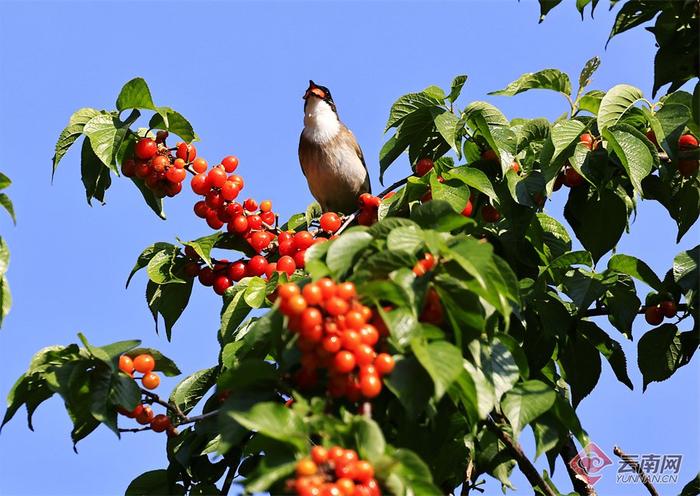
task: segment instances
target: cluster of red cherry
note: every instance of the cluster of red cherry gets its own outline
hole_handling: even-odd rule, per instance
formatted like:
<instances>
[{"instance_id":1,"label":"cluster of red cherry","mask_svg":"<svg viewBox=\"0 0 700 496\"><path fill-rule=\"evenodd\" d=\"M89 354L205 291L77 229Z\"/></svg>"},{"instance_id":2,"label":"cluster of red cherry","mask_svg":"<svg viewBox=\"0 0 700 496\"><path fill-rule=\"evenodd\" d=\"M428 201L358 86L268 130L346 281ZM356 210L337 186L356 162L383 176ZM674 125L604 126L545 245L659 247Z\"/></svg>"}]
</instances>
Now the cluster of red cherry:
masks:
<instances>
[{"instance_id":1,"label":"cluster of red cherry","mask_svg":"<svg viewBox=\"0 0 700 496\"><path fill-rule=\"evenodd\" d=\"M376 479L373 465L368 461L360 459L356 451L337 446L333 446L327 449L321 446L313 446L309 457L299 460L296 466L296 478L287 480L287 490L300 496L381 496L381 491Z\"/></svg>"},{"instance_id":2,"label":"cluster of red cherry","mask_svg":"<svg viewBox=\"0 0 700 496\"><path fill-rule=\"evenodd\" d=\"M676 316L677 306L673 300L664 300L655 305L650 305L645 308L645 320L651 325L658 325L662 323L665 317L668 318L672 318Z\"/></svg>"},{"instance_id":3,"label":"cluster of red cherry","mask_svg":"<svg viewBox=\"0 0 700 496\"><path fill-rule=\"evenodd\" d=\"M363 398L375 398L382 390L381 376L391 373L395 364L392 356L385 352L376 353L380 338L385 337L387 331L384 325L374 325L380 318L374 315L371 309L358 301L354 284L350 282L336 283L326 277L301 288L292 282L279 286L280 311L289 318L287 326L290 331L298 335L297 346L301 352L301 367L294 378L299 388L308 389L318 385L318 369L325 369L328 373L327 391L334 398L344 397L353 403Z\"/></svg>"},{"instance_id":4,"label":"cluster of red cherry","mask_svg":"<svg viewBox=\"0 0 700 496\"><path fill-rule=\"evenodd\" d=\"M165 144L165 140L168 135L168 131L159 131L155 139L145 137L138 140L133 148L133 156L123 161L121 170L125 177L135 177L143 180L146 186L158 197L172 197L178 194L182 189L182 183L185 179L187 174L186 168L188 163L180 150L190 147L194 150L194 146L183 143L177 143L175 158Z\"/></svg>"},{"instance_id":5,"label":"cluster of red cherry","mask_svg":"<svg viewBox=\"0 0 700 496\"><path fill-rule=\"evenodd\" d=\"M143 386L147 389L156 389L160 383L160 379L158 375L153 372L155 365L155 361L152 355L148 354L142 354L132 358L127 355L121 355L119 359L119 369L130 377L134 377L134 372L139 372L144 374L141 379ZM118 408L119 413L129 418L135 419L140 425L149 425L154 432L167 432L168 436L176 436L177 432L168 416L163 414L155 415L150 405L146 404L138 404L134 410L130 411L122 408Z\"/></svg>"}]
</instances>

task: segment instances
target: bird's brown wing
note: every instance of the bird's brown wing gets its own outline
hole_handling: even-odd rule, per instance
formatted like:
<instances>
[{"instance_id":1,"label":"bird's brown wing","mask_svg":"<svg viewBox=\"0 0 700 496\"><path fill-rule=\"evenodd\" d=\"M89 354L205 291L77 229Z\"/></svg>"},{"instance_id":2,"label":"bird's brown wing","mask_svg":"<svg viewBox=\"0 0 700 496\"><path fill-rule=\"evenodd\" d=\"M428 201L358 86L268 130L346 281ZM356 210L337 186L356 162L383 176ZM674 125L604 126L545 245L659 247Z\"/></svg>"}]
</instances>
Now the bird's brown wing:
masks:
<instances>
[{"instance_id":1,"label":"bird's brown wing","mask_svg":"<svg viewBox=\"0 0 700 496\"><path fill-rule=\"evenodd\" d=\"M348 134L351 139L348 140L351 144L355 152L359 158L367 173L367 182L368 190L367 192L371 194L371 183L369 180L369 175L368 171L362 151L358 142L353 133L346 127Z\"/></svg>"},{"instance_id":2,"label":"bird's brown wing","mask_svg":"<svg viewBox=\"0 0 700 496\"><path fill-rule=\"evenodd\" d=\"M305 173L302 157L302 145L305 140L304 139L303 130L300 136L298 152L299 161L301 170L305 177L306 177L306 171Z\"/></svg>"}]
</instances>

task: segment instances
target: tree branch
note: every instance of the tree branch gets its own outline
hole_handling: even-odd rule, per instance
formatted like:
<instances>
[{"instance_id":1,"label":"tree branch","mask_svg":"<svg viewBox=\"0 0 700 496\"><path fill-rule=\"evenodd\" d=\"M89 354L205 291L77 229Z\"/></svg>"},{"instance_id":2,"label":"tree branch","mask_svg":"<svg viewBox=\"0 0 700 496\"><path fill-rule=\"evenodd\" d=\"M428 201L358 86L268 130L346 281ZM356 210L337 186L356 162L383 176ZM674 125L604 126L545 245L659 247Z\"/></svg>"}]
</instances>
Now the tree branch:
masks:
<instances>
[{"instance_id":1,"label":"tree branch","mask_svg":"<svg viewBox=\"0 0 700 496\"><path fill-rule=\"evenodd\" d=\"M142 394L149 398L153 402L157 403L162 406L170 410L180 419L184 421L189 418L182 412L178 406L170 403L163 400L156 394L142 388L141 389Z\"/></svg>"},{"instance_id":2,"label":"tree branch","mask_svg":"<svg viewBox=\"0 0 700 496\"><path fill-rule=\"evenodd\" d=\"M580 314L583 317L606 316L610 313L608 308L604 307L600 308L596 308L588 309ZM677 305L677 312L688 312L688 303L681 303ZM635 313L642 314L646 311L647 307L643 306Z\"/></svg>"},{"instance_id":3,"label":"tree branch","mask_svg":"<svg viewBox=\"0 0 700 496\"><path fill-rule=\"evenodd\" d=\"M236 467L234 465L230 465L225 478L221 491L221 495L227 495L232 485L235 478L236 471Z\"/></svg>"},{"instance_id":4,"label":"tree branch","mask_svg":"<svg viewBox=\"0 0 700 496\"><path fill-rule=\"evenodd\" d=\"M613 449L613 453L620 458L632 468L640 477L641 481L651 496L659 496L655 488L652 484L648 477L641 468L637 462L628 455L621 450L617 445Z\"/></svg>"},{"instance_id":5,"label":"tree branch","mask_svg":"<svg viewBox=\"0 0 700 496\"><path fill-rule=\"evenodd\" d=\"M571 461L576 457L577 453L576 447L571 436L568 436L566 443L562 447L560 451L560 456L563 461L575 492L582 496L597 496L595 489L590 485L580 476L576 473L570 465Z\"/></svg>"},{"instance_id":6,"label":"tree branch","mask_svg":"<svg viewBox=\"0 0 700 496\"><path fill-rule=\"evenodd\" d=\"M490 416L486 420L488 428L494 432L498 437L509 449L513 455L517 463L520 470L526 477L533 488L538 487L545 496L557 496L550 486L546 483L532 463L524 453L521 446L497 425Z\"/></svg>"}]
</instances>

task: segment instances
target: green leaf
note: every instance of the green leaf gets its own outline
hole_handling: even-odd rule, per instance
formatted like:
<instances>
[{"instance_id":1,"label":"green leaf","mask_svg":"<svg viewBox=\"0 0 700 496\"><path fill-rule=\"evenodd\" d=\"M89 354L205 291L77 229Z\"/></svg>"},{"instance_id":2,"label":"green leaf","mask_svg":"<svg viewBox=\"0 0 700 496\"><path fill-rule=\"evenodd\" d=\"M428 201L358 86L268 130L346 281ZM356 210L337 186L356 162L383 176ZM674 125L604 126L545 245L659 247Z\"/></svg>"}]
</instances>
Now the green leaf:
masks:
<instances>
[{"instance_id":1,"label":"green leaf","mask_svg":"<svg viewBox=\"0 0 700 496\"><path fill-rule=\"evenodd\" d=\"M385 453L386 445L382 431L378 424L370 418L360 417L356 417L353 423L353 430L360 458L368 460L373 463L381 458Z\"/></svg>"},{"instance_id":2,"label":"green leaf","mask_svg":"<svg viewBox=\"0 0 700 496\"><path fill-rule=\"evenodd\" d=\"M343 234L330 245L326 257L326 264L335 276L339 277L345 274L351 267L356 260L357 255L372 242L372 236L365 231L350 231Z\"/></svg>"},{"instance_id":3,"label":"green leaf","mask_svg":"<svg viewBox=\"0 0 700 496\"><path fill-rule=\"evenodd\" d=\"M117 117L110 114L99 114L86 123L83 130L96 156L101 160L103 164L111 169L115 174L119 175L119 171L116 164L116 155L122 145L130 124L138 118L138 111L133 111L131 115L123 122Z\"/></svg>"},{"instance_id":4,"label":"green leaf","mask_svg":"<svg viewBox=\"0 0 700 496\"><path fill-rule=\"evenodd\" d=\"M683 488L679 496L696 496L700 494L700 472L696 477L687 483Z\"/></svg>"},{"instance_id":5,"label":"green leaf","mask_svg":"<svg viewBox=\"0 0 700 496\"><path fill-rule=\"evenodd\" d=\"M141 354L149 354L154 358L155 366L154 370L161 372L168 377L176 376L181 374L181 372L175 363L169 358L156 349L150 348L136 348L124 353L129 357L133 358Z\"/></svg>"},{"instance_id":6,"label":"green leaf","mask_svg":"<svg viewBox=\"0 0 700 496\"><path fill-rule=\"evenodd\" d=\"M260 308L265 301L267 286L266 282L261 277L254 277L249 280L248 285L244 292L244 300L251 308Z\"/></svg>"},{"instance_id":7,"label":"green leaf","mask_svg":"<svg viewBox=\"0 0 700 496\"><path fill-rule=\"evenodd\" d=\"M456 179L439 181L435 175L431 175L430 181L433 200L442 201L449 203L453 210L457 213L461 213L469 201L470 195L469 188L464 186L463 182Z\"/></svg>"},{"instance_id":8,"label":"green leaf","mask_svg":"<svg viewBox=\"0 0 700 496\"><path fill-rule=\"evenodd\" d=\"M116 102L116 108L120 111L127 109L140 109L157 110L152 100L151 94L147 84L144 79L137 77L126 83L121 90Z\"/></svg>"},{"instance_id":9,"label":"green leaf","mask_svg":"<svg viewBox=\"0 0 700 496\"><path fill-rule=\"evenodd\" d=\"M643 261L632 256L621 254L616 254L609 260L608 265L609 270L623 273L635 278L643 282L655 290L660 291L663 286L662 282L649 266Z\"/></svg>"},{"instance_id":10,"label":"green leaf","mask_svg":"<svg viewBox=\"0 0 700 496\"><path fill-rule=\"evenodd\" d=\"M100 114L98 110L91 108L81 108L72 115L67 126L62 131L55 146L55 152L52 161L53 162L52 177L60 161L74 142L80 137L83 132L84 126L88 122L94 117Z\"/></svg>"},{"instance_id":11,"label":"green leaf","mask_svg":"<svg viewBox=\"0 0 700 496\"><path fill-rule=\"evenodd\" d=\"M580 321L578 324L578 329L596 348L607 360L618 380L627 386L631 390L635 389L627 373L627 363L625 355L621 345L601 329L595 323L588 321Z\"/></svg>"},{"instance_id":12,"label":"green leaf","mask_svg":"<svg viewBox=\"0 0 700 496\"><path fill-rule=\"evenodd\" d=\"M8 213L12 219L14 224L16 225L16 218L12 201L10 199L5 193L0 193L0 204Z\"/></svg>"},{"instance_id":13,"label":"green leaf","mask_svg":"<svg viewBox=\"0 0 700 496\"><path fill-rule=\"evenodd\" d=\"M246 476L245 483L246 492L252 493L259 493L267 491L273 484L280 480L293 474L297 463L296 461L287 462L272 466L268 466L267 456L263 460L261 470L256 470L254 474Z\"/></svg>"},{"instance_id":14,"label":"green leaf","mask_svg":"<svg viewBox=\"0 0 700 496\"><path fill-rule=\"evenodd\" d=\"M304 449L306 445L306 438L307 434L306 427L302 419L292 410L279 403L266 402L257 404L248 411L227 410L222 414L230 415L243 426L271 438L291 445L299 449Z\"/></svg>"},{"instance_id":15,"label":"green leaf","mask_svg":"<svg viewBox=\"0 0 700 496\"><path fill-rule=\"evenodd\" d=\"M204 369L196 372L182 380L172 391L169 398L169 402L176 405L183 413L188 414L216 382L217 374L217 366L212 368Z\"/></svg>"},{"instance_id":16,"label":"green leaf","mask_svg":"<svg viewBox=\"0 0 700 496\"><path fill-rule=\"evenodd\" d=\"M443 104L442 100L429 95L423 92L418 93L410 93L400 97L391 107L389 118L385 128L385 132L391 128L396 127L404 121L411 114L422 109L439 106Z\"/></svg>"},{"instance_id":17,"label":"green leaf","mask_svg":"<svg viewBox=\"0 0 700 496\"><path fill-rule=\"evenodd\" d=\"M149 261L146 269L149 279L153 282L160 285L175 283L185 283L185 281L173 275L172 270L175 260L175 258L180 251L174 246L172 248L163 250L156 253L153 256Z\"/></svg>"},{"instance_id":18,"label":"green leaf","mask_svg":"<svg viewBox=\"0 0 700 496\"><path fill-rule=\"evenodd\" d=\"M3 274L0 280L0 327L8 314L11 308L12 303L12 299L10 291L9 284L7 277Z\"/></svg>"},{"instance_id":19,"label":"green leaf","mask_svg":"<svg viewBox=\"0 0 700 496\"><path fill-rule=\"evenodd\" d=\"M418 361L414 357L397 358L395 367L391 374L385 379L385 383L389 389L399 400L405 409L407 417L414 419L423 412L428 403L433 392L433 384L431 378Z\"/></svg>"},{"instance_id":20,"label":"green leaf","mask_svg":"<svg viewBox=\"0 0 700 496\"><path fill-rule=\"evenodd\" d=\"M641 305L641 301L638 297L632 279L620 278L617 284L608 288L603 298L603 302L609 311L608 318L611 324L621 332L630 340L632 336L632 326L637 316L638 311Z\"/></svg>"},{"instance_id":21,"label":"green leaf","mask_svg":"<svg viewBox=\"0 0 700 496\"><path fill-rule=\"evenodd\" d=\"M459 96L463 87L467 80L467 75L458 75L452 81L450 94L447 97L448 100L453 103Z\"/></svg>"},{"instance_id":22,"label":"green leaf","mask_svg":"<svg viewBox=\"0 0 700 496\"><path fill-rule=\"evenodd\" d=\"M448 170L443 174L443 178L447 181L454 179L460 181L468 186L485 194L494 200L499 199L488 176L479 169L466 165L453 168Z\"/></svg>"},{"instance_id":23,"label":"green leaf","mask_svg":"<svg viewBox=\"0 0 700 496\"><path fill-rule=\"evenodd\" d=\"M497 95L512 96L533 89L544 89L556 91L567 95L571 95L571 84L568 75L556 69L545 69L534 73L526 73L522 75L516 80L512 82L505 88L501 90L490 92L489 95Z\"/></svg>"},{"instance_id":24,"label":"green leaf","mask_svg":"<svg viewBox=\"0 0 700 496\"><path fill-rule=\"evenodd\" d=\"M601 364L600 355L597 349L587 339L578 339L575 341L570 338L559 354L559 361L561 365L562 375L571 388L571 395L574 408L593 390L598 382L601 371Z\"/></svg>"},{"instance_id":25,"label":"green leaf","mask_svg":"<svg viewBox=\"0 0 700 496\"><path fill-rule=\"evenodd\" d=\"M179 113L167 107L159 107L157 115L155 113L149 122L150 129L164 129L178 136L188 143L194 141L197 137L190 122L183 116Z\"/></svg>"},{"instance_id":26,"label":"green leaf","mask_svg":"<svg viewBox=\"0 0 700 496\"><path fill-rule=\"evenodd\" d=\"M216 232L216 233L206 236L201 237L191 241L183 242L183 245L192 247L202 260L210 267L212 267L210 255L211 251L222 236L222 232Z\"/></svg>"},{"instance_id":27,"label":"green leaf","mask_svg":"<svg viewBox=\"0 0 700 496\"><path fill-rule=\"evenodd\" d=\"M402 251L414 254L421 248L424 243L423 231L416 225L410 226L397 227L390 232L387 238L387 248L392 251Z\"/></svg>"},{"instance_id":28,"label":"green leaf","mask_svg":"<svg viewBox=\"0 0 700 496\"><path fill-rule=\"evenodd\" d=\"M0 190L4 189L11 185L12 182L9 177L1 172L0 173Z\"/></svg>"},{"instance_id":29,"label":"green leaf","mask_svg":"<svg viewBox=\"0 0 700 496\"><path fill-rule=\"evenodd\" d=\"M594 57L588 60L584 66L579 76L579 92L582 92L583 89L590 84L592 74L597 70L600 65L600 59L598 56L594 56Z\"/></svg>"},{"instance_id":30,"label":"green leaf","mask_svg":"<svg viewBox=\"0 0 700 496\"><path fill-rule=\"evenodd\" d=\"M587 111L595 115L597 115L599 111L600 105L604 96L605 96L605 92L598 90L591 90L580 97L578 104L579 109L582 110Z\"/></svg>"},{"instance_id":31,"label":"green leaf","mask_svg":"<svg viewBox=\"0 0 700 496\"><path fill-rule=\"evenodd\" d=\"M697 246L690 250L683 251L674 258L672 271L674 280L684 291L696 290L699 286L698 265L700 258L700 246Z\"/></svg>"},{"instance_id":32,"label":"green leaf","mask_svg":"<svg viewBox=\"0 0 700 496\"><path fill-rule=\"evenodd\" d=\"M463 111L463 116L464 120L472 125L471 121L476 115L480 115L488 126L509 126L509 121L499 109L490 103L482 101L476 101L470 103Z\"/></svg>"},{"instance_id":33,"label":"green leaf","mask_svg":"<svg viewBox=\"0 0 700 496\"><path fill-rule=\"evenodd\" d=\"M158 329L158 322L157 315L159 314L163 317L165 325L167 338L170 340L172 327L180 316L187 305L192 290L193 280L189 280L182 284L173 284L159 285L149 280L146 292L146 299L156 324L156 332Z\"/></svg>"},{"instance_id":34,"label":"green leaf","mask_svg":"<svg viewBox=\"0 0 700 496\"><path fill-rule=\"evenodd\" d=\"M134 177L135 178L131 178L133 182L137 187L140 191L146 203L161 219L165 220L166 216L163 209L163 199L155 196L155 195L151 190L146 187L143 181Z\"/></svg>"},{"instance_id":35,"label":"green leaf","mask_svg":"<svg viewBox=\"0 0 700 496\"><path fill-rule=\"evenodd\" d=\"M540 8L540 15L539 22L541 23L549 12L551 10L559 4L563 0L539 0Z\"/></svg>"},{"instance_id":36,"label":"green leaf","mask_svg":"<svg viewBox=\"0 0 700 496\"><path fill-rule=\"evenodd\" d=\"M679 365L679 360L681 356L681 343L680 334L676 326L672 324L664 324L659 327L646 332L638 342L638 365L643 377L643 391L652 382L661 382L671 377Z\"/></svg>"},{"instance_id":37,"label":"green leaf","mask_svg":"<svg viewBox=\"0 0 700 496\"><path fill-rule=\"evenodd\" d=\"M451 112L443 112L434 117L434 121L436 128L445 141L456 153L459 159L461 157L461 149L459 136L463 127L456 115Z\"/></svg>"},{"instance_id":38,"label":"green leaf","mask_svg":"<svg viewBox=\"0 0 700 496\"><path fill-rule=\"evenodd\" d=\"M553 389L543 382L536 380L530 380L518 384L506 394L501 403L501 408L503 412L508 419L513 429L513 434L516 439L524 427L539 417L551 408L556 398L556 393Z\"/></svg>"},{"instance_id":39,"label":"green leaf","mask_svg":"<svg viewBox=\"0 0 700 496\"><path fill-rule=\"evenodd\" d=\"M580 134L584 131L585 126L582 122L575 120L566 120L555 123L551 129L551 139L554 146L554 152L551 161L554 162L562 155L564 151L569 149L578 142Z\"/></svg>"},{"instance_id":40,"label":"green leaf","mask_svg":"<svg viewBox=\"0 0 700 496\"><path fill-rule=\"evenodd\" d=\"M624 4L618 13L608 38L608 42L616 35L642 24L654 18L665 6L656 2L651 2L643 0L631 0Z\"/></svg>"},{"instance_id":41,"label":"green leaf","mask_svg":"<svg viewBox=\"0 0 700 496\"><path fill-rule=\"evenodd\" d=\"M603 131L603 135L612 149L623 165L637 193L642 194L642 180L649 175L653 168L658 162L658 155L652 144L638 131L630 126L622 124L618 124Z\"/></svg>"},{"instance_id":42,"label":"green leaf","mask_svg":"<svg viewBox=\"0 0 700 496\"><path fill-rule=\"evenodd\" d=\"M167 470L161 469L146 472L140 475L132 481L126 489L125 496L140 496L171 495L185 495L185 490L180 484L176 484L174 480L171 479Z\"/></svg>"},{"instance_id":43,"label":"green leaf","mask_svg":"<svg viewBox=\"0 0 700 496\"><path fill-rule=\"evenodd\" d=\"M419 205L414 208L411 213L411 219L424 228L428 228L443 232L448 232L459 228L474 221L454 211L450 204L444 201L434 200L423 204Z\"/></svg>"},{"instance_id":44,"label":"green leaf","mask_svg":"<svg viewBox=\"0 0 700 496\"><path fill-rule=\"evenodd\" d=\"M445 341L436 341L431 343L427 343L419 339L413 339L411 342L411 347L417 359L432 378L435 390L435 398L437 402L449 388L452 382L456 380L462 369L462 356L459 350L453 345Z\"/></svg>"},{"instance_id":45,"label":"green leaf","mask_svg":"<svg viewBox=\"0 0 700 496\"><path fill-rule=\"evenodd\" d=\"M81 151L81 178L85 188L87 202L91 205L92 198L96 198L100 202L104 203L105 193L111 184L110 169L95 154L88 140L84 140Z\"/></svg>"},{"instance_id":46,"label":"green leaf","mask_svg":"<svg viewBox=\"0 0 700 496\"><path fill-rule=\"evenodd\" d=\"M625 113L631 109L637 103L643 99L643 92L637 88L630 85L622 84L615 86L606 93L601 102L597 117L598 131L602 131L618 123Z\"/></svg>"},{"instance_id":47,"label":"green leaf","mask_svg":"<svg viewBox=\"0 0 700 496\"><path fill-rule=\"evenodd\" d=\"M148 265L150 261L157 253L170 250L175 251L176 250L175 246L169 243L161 242L157 242L143 250L143 251L139 256L127 279L126 285L127 289L130 281L135 274L137 272Z\"/></svg>"},{"instance_id":48,"label":"green leaf","mask_svg":"<svg viewBox=\"0 0 700 496\"><path fill-rule=\"evenodd\" d=\"M222 344L227 343L231 341L237 328L243 321L251 311L251 307L246 302L244 297L245 291L237 291L230 300L226 300L221 314L221 325L219 333L219 339Z\"/></svg>"},{"instance_id":49,"label":"green leaf","mask_svg":"<svg viewBox=\"0 0 700 496\"><path fill-rule=\"evenodd\" d=\"M590 251L596 263L604 254L614 248L622 235L627 224L627 208L624 201L614 192L607 190L598 190L599 195L588 198L586 188L572 188L564 212L565 217L573 229L577 237L586 250Z\"/></svg>"}]
</instances>

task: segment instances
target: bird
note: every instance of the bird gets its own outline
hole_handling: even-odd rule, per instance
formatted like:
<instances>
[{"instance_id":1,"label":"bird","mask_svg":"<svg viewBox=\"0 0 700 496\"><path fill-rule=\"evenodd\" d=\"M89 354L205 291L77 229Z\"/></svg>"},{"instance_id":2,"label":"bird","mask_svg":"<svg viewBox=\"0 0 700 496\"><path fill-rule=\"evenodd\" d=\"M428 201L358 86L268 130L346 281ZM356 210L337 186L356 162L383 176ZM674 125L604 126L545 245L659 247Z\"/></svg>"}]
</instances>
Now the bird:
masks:
<instances>
[{"instance_id":1,"label":"bird","mask_svg":"<svg viewBox=\"0 0 700 496\"><path fill-rule=\"evenodd\" d=\"M298 152L301 168L307 180L310 191L321 207L322 212L333 212L343 214L350 214L356 210L359 196L364 193L371 193L370 179L361 148L352 132L340 121L335 103L328 88L317 84L310 80L309 86L304 95L304 127L301 133Z\"/></svg>"}]
</instances>

